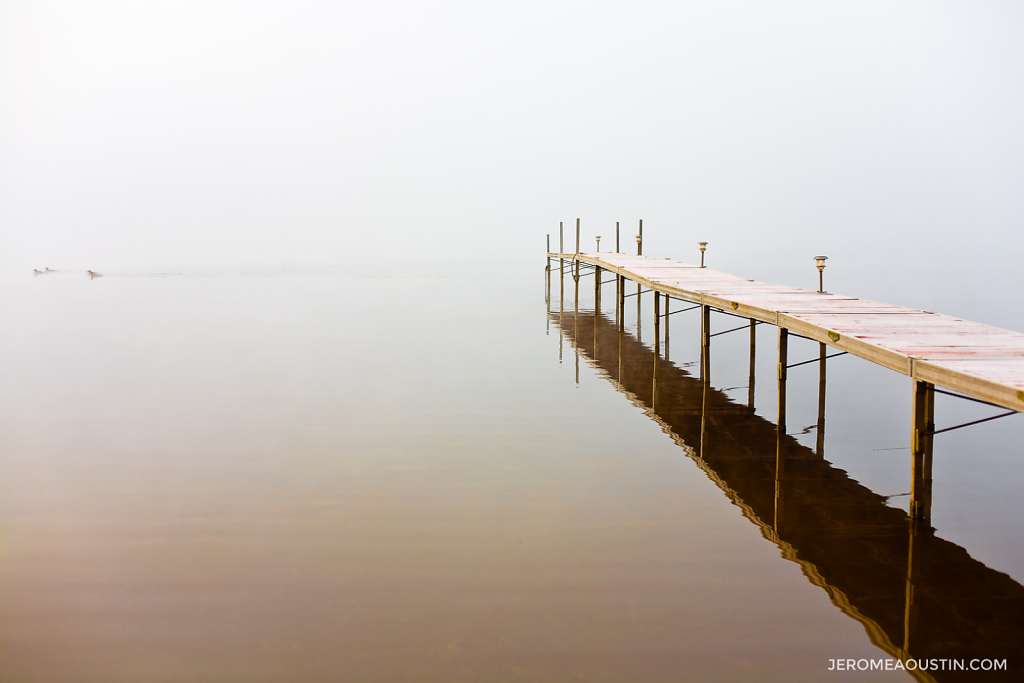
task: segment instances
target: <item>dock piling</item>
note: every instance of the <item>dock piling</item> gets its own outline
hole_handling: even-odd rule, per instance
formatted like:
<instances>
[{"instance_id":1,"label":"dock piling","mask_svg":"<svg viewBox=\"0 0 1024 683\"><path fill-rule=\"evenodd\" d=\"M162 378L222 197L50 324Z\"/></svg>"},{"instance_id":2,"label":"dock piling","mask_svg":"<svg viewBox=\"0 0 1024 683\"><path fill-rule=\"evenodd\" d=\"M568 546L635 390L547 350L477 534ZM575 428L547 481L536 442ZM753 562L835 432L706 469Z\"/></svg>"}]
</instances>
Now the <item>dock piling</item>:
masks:
<instances>
[{"instance_id":1,"label":"dock piling","mask_svg":"<svg viewBox=\"0 0 1024 683\"><path fill-rule=\"evenodd\" d=\"M660 352L660 293L656 291L654 293L654 302L653 306L654 312L654 348L656 357Z\"/></svg>"},{"instance_id":2,"label":"dock piling","mask_svg":"<svg viewBox=\"0 0 1024 683\"><path fill-rule=\"evenodd\" d=\"M665 359L669 361L669 354L670 306L671 297L666 293L665 298L664 332L665 346L664 355Z\"/></svg>"},{"instance_id":3,"label":"dock piling","mask_svg":"<svg viewBox=\"0 0 1024 683\"><path fill-rule=\"evenodd\" d=\"M826 354L827 348L826 344L819 342L819 375L818 398L818 411L816 431L816 453L819 457L823 456L825 432L825 402L826 380Z\"/></svg>"},{"instance_id":4,"label":"dock piling","mask_svg":"<svg viewBox=\"0 0 1024 683\"><path fill-rule=\"evenodd\" d=\"M748 408L754 409L755 377L756 338L756 320L751 317L750 322L749 362L748 393Z\"/></svg>"},{"instance_id":5,"label":"dock piling","mask_svg":"<svg viewBox=\"0 0 1024 683\"><path fill-rule=\"evenodd\" d=\"M706 305L701 305L701 343L700 376L701 380L706 384L710 383L710 321L711 307Z\"/></svg>"},{"instance_id":6,"label":"dock piling","mask_svg":"<svg viewBox=\"0 0 1024 683\"><path fill-rule=\"evenodd\" d=\"M912 443L912 471L910 513L912 519L926 522L930 521L932 498L932 461L934 433L934 385L930 383L914 380Z\"/></svg>"},{"instance_id":7,"label":"dock piling","mask_svg":"<svg viewBox=\"0 0 1024 683\"><path fill-rule=\"evenodd\" d=\"M786 389L788 357L788 329L779 326L778 349L778 401L777 424L781 434L786 434Z\"/></svg>"}]
</instances>

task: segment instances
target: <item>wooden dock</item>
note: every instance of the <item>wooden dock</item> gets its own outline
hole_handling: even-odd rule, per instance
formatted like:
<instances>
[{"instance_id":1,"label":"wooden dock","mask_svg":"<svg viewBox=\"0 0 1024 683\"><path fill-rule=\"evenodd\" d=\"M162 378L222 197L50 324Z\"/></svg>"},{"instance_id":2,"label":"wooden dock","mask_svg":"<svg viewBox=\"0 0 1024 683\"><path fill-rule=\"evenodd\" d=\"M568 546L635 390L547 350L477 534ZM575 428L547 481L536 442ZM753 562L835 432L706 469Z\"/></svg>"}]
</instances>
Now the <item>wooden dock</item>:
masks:
<instances>
[{"instance_id":1,"label":"wooden dock","mask_svg":"<svg viewBox=\"0 0 1024 683\"><path fill-rule=\"evenodd\" d=\"M914 379L947 388L966 396L1024 413L1024 334L1013 332L949 316L846 296L760 282L702 267L666 259L610 252L576 254L549 252L549 257L588 264L632 281L662 295L766 323L893 369Z\"/></svg>"}]
</instances>

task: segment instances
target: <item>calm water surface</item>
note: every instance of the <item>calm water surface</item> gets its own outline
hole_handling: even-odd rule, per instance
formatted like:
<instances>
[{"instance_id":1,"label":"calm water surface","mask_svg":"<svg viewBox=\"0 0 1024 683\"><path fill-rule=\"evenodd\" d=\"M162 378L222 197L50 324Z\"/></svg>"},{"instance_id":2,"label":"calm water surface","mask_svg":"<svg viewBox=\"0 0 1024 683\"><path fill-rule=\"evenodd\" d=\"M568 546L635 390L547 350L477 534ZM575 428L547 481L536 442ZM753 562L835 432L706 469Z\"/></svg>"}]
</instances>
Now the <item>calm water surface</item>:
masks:
<instances>
[{"instance_id":1,"label":"calm water surface","mask_svg":"<svg viewBox=\"0 0 1024 683\"><path fill-rule=\"evenodd\" d=\"M0 676L5 681L821 681L831 658L887 657L904 645L908 547L933 560L911 582L922 598L910 637L911 652L945 657L987 648L1024 672L1021 642L1024 557L1019 503L1021 423L1012 418L951 434L936 446L934 530L912 541L903 514L909 489L909 380L851 357L829 361L827 436L817 440L817 370L791 373L790 453L781 517L766 453L774 454L774 329L760 329L753 410L749 408L747 333L715 337L710 394L696 378L697 317L673 315L668 360L652 353L650 302L629 303L625 332L619 335L608 285L603 313L594 315L593 283L585 278L578 300L570 278L560 303L557 277L548 301L541 269L533 265L439 278L415 268L165 274L111 273L91 281L82 273L4 276L0 348ZM989 413L951 401L939 403L938 418L952 424ZM790 348L791 357L818 353L810 342ZM847 675L909 681L903 673Z\"/></svg>"}]
</instances>

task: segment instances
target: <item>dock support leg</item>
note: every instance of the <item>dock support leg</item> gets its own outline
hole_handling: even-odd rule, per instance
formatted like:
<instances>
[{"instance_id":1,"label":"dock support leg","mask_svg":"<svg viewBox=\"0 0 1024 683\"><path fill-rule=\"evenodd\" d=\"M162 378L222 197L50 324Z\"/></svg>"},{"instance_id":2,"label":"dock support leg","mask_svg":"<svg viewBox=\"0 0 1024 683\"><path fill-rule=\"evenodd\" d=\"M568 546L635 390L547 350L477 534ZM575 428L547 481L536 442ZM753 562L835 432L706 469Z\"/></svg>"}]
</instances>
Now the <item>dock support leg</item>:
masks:
<instances>
[{"instance_id":1,"label":"dock support leg","mask_svg":"<svg viewBox=\"0 0 1024 683\"><path fill-rule=\"evenodd\" d=\"M664 355L666 361L669 361L669 334L670 328L669 324L670 318L670 304L671 298L667 295L665 295L665 304L664 327L665 346Z\"/></svg>"},{"instance_id":2,"label":"dock support leg","mask_svg":"<svg viewBox=\"0 0 1024 683\"><path fill-rule=\"evenodd\" d=\"M826 356L827 346L823 343L819 343L819 375L818 398L818 412L816 430L816 453L819 457L823 457L825 434L825 412L826 378Z\"/></svg>"},{"instance_id":3,"label":"dock support leg","mask_svg":"<svg viewBox=\"0 0 1024 683\"><path fill-rule=\"evenodd\" d=\"M710 315L711 311L710 306L701 305L701 344L700 377L705 384L710 383Z\"/></svg>"},{"instance_id":4,"label":"dock support leg","mask_svg":"<svg viewBox=\"0 0 1024 683\"><path fill-rule=\"evenodd\" d=\"M932 462L934 419L934 385L928 382L914 381L912 444L913 457L911 490L910 515L913 520L930 522L932 498Z\"/></svg>"},{"instance_id":5,"label":"dock support leg","mask_svg":"<svg viewBox=\"0 0 1024 683\"><path fill-rule=\"evenodd\" d=\"M756 335L756 321L750 318L749 366L748 389L748 408L754 409L755 380Z\"/></svg>"},{"instance_id":6,"label":"dock support leg","mask_svg":"<svg viewBox=\"0 0 1024 683\"><path fill-rule=\"evenodd\" d=\"M778 401L777 424L781 434L786 434L786 391L788 356L788 329L779 327L778 352Z\"/></svg>"},{"instance_id":7,"label":"dock support leg","mask_svg":"<svg viewBox=\"0 0 1024 683\"><path fill-rule=\"evenodd\" d=\"M774 524L774 528L777 538L780 533L781 526L783 522L785 466L785 444L784 439L786 432L786 390L788 355L788 329L780 327L779 332L778 355L778 411L776 435L777 439Z\"/></svg>"},{"instance_id":8,"label":"dock support leg","mask_svg":"<svg viewBox=\"0 0 1024 683\"><path fill-rule=\"evenodd\" d=\"M654 310L654 347L655 355L658 355L660 351L660 293L656 291L654 293L654 302L653 306Z\"/></svg>"},{"instance_id":9,"label":"dock support leg","mask_svg":"<svg viewBox=\"0 0 1024 683\"><path fill-rule=\"evenodd\" d=\"M618 288L617 316L620 330L624 330L624 324L625 292L624 294L625 286L625 277L620 275L621 276L617 276Z\"/></svg>"},{"instance_id":10,"label":"dock support leg","mask_svg":"<svg viewBox=\"0 0 1024 683\"><path fill-rule=\"evenodd\" d=\"M601 294L601 287L602 269L595 266L595 316L600 312L601 306L600 302Z\"/></svg>"}]
</instances>

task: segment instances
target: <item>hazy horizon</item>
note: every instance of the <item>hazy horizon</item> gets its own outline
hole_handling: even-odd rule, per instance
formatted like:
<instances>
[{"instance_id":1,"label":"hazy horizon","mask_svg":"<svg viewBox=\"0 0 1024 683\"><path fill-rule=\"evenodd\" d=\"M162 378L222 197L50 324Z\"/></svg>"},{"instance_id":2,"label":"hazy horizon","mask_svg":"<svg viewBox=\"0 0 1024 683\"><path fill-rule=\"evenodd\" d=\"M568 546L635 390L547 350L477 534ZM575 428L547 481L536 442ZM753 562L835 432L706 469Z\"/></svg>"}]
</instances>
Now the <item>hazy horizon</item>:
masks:
<instances>
[{"instance_id":1,"label":"hazy horizon","mask_svg":"<svg viewBox=\"0 0 1024 683\"><path fill-rule=\"evenodd\" d=\"M0 7L0 263L5 269L206 266L456 260L483 249L508 261L539 256L546 234L581 217L587 245L595 234L609 236L617 219L629 237L643 218L649 253L691 259L697 239L710 241L714 265L754 277L803 268L813 254L828 253L837 270L876 264L927 274L953 260L978 273L1009 264L1022 247L1020 186L1024 178L1024 86L1022 82L1024 9L1012 2L708 3L437 3L333 4L321 3L77 3L11 1Z\"/></svg>"}]
</instances>

